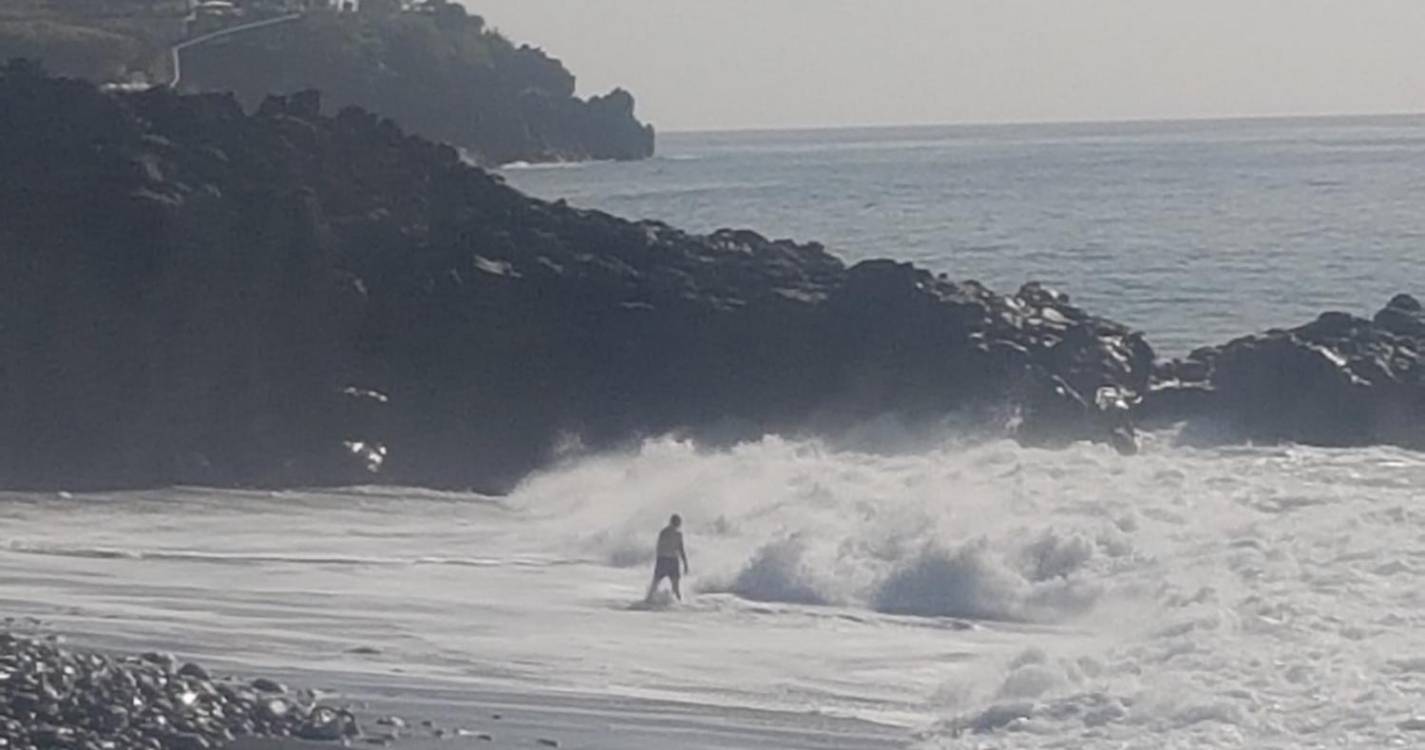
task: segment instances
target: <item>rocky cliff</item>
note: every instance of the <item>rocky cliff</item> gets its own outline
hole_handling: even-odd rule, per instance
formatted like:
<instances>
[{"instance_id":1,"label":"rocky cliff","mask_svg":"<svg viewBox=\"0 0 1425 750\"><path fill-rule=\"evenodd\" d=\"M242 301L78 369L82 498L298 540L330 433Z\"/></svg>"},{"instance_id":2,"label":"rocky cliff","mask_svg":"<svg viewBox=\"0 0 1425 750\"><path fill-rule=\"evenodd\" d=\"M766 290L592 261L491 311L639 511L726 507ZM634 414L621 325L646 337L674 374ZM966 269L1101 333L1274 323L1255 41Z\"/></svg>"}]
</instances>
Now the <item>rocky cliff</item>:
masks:
<instances>
[{"instance_id":1,"label":"rocky cliff","mask_svg":"<svg viewBox=\"0 0 1425 750\"><path fill-rule=\"evenodd\" d=\"M770 240L742 230L703 236L528 198L461 160L453 149L405 133L390 121L351 107L326 117L315 93L269 99L250 115L229 95L180 96L164 90L117 97L13 63L0 77L0 317L0 474L7 484L306 483L380 480L499 489L538 465L572 435L591 448L678 429L725 438L828 428L887 413L928 416L975 409L1039 442L1095 437L1132 449L1126 409L1146 387L1154 357L1139 335L1034 284L1009 297L887 260L847 266L817 245Z\"/></svg>"},{"instance_id":2,"label":"rocky cliff","mask_svg":"<svg viewBox=\"0 0 1425 750\"><path fill-rule=\"evenodd\" d=\"M1277 330L1194 351L1184 360L1160 363L1153 386L1139 412L1142 421L1187 420L1216 440L1289 441L1340 447L1386 444L1425 450L1425 314L1419 301L1404 293L1391 300L1370 320L1339 312L1326 312L1313 322L1288 330Z\"/></svg>"},{"instance_id":3,"label":"rocky cliff","mask_svg":"<svg viewBox=\"0 0 1425 750\"><path fill-rule=\"evenodd\" d=\"M186 49L182 88L195 92L235 92L245 105L255 107L269 94L288 94L307 89L320 89L331 112L352 104L395 119L411 132L465 149L484 163L497 164L518 161L627 160L647 158L654 153L654 129L637 121L633 96L621 89L587 99L575 95L575 77L558 61L537 48L514 44L458 4L436 1L412 6L419 10L397 11L375 3L362 3L362 12L311 11L299 21L240 34Z\"/></svg>"},{"instance_id":4,"label":"rocky cliff","mask_svg":"<svg viewBox=\"0 0 1425 750\"><path fill-rule=\"evenodd\" d=\"M169 46L216 30L274 18L305 8L300 20L245 31L183 49L182 88L189 92L234 92L247 107L256 107L268 94L287 94L311 88L321 89L332 112L353 104L395 119L412 132L462 147L473 159L490 164L524 161L631 160L653 155L655 132L636 118L634 96L621 89L585 99L575 95L575 76L559 61L536 47L515 44L457 3L441 0L361 2L359 13L343 9L351 3L244 0L242 15L193 14L184 0L8 0L0 5L0 60L20 57L42 61L48 70L101 83L143 81L163 86L174 78Z\"/></svg>"},{"instance_id":5,"label":"rocky cliff","mask_svg":"<svg viewBox=\"0 0 1425 750\"><path fill-rule=\"evenodd\" d=\"M847 266L820 247L729 230L704 236L529 198L460 159L454 149L405 133L390 121L351 107L328 117L314 92L268 99L249 115L231 95L181 96L165 90L119 96L11 63L0 77L0 371L0 482L8 486L393 482L500 490L550 459L560 444L601 448L676 430L713 440L837 430L888 414L920 421L965 414L983 430L1046 446L1089 438L1132 453L1137 423L1187 420L1212 427L1222 439L1293 440L1335 445L1387 442L1420 448L1425 402L1425 319L1416 300L1401 295L1371 321L1330 313L1312 324L1204 349L1181 361L1161 362L1140 334L1074 306L1066 296L1032 283L1007 296L885 259Z\"/></svg>"}]
</instances>

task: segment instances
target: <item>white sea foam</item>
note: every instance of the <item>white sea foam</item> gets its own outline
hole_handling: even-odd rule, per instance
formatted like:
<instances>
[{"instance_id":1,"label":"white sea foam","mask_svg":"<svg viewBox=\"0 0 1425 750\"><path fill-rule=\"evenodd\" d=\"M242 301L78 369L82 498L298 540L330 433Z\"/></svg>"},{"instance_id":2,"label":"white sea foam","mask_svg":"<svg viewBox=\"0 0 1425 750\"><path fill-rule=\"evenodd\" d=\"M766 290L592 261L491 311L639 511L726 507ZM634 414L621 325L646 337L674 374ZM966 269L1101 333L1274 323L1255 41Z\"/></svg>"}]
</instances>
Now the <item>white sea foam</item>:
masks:
<instances>
[{"instance_id":1,"label":"white sea foam","mask_svg":"<svg viewBox=\"0 0 1425 750\"><path fill-rule=\"evenodd\" d=\"M571 544L615 567L648 563L647 531L673 512L682 512L699 535L700 591L733 594L752 601L858 606L889 614L1018 621L1054 621L1090 608L1102 592L1085 571L1096 558L1121 558L1131 552L1131 542L1111 519L1059 522L1021 518L1014 505L1027 501L1013 445L996 444L972 450L949 448L923 453L887 456L830 450L820 444L768 439L725 452L702 452L689 443L669 440L651 442L636 456L606 456L533 479L517 493L514 501L534 514L553 512L575 528Z\"/></svg>"},{"instance_id":2,"label":"white sea foam","mask_svg":"<svg viewBox=\"0 0 1425 750\"><path fill-rule=\"evenodd\" d=\"M820 580L816 568L806 560L807 544L801 535L792 535L768 543L759 549L727 586L711 584L702 586L700 590L712 592L725 591L753 601L822 605L833 603L824 592L835 589L833 583Z\"/></svg>"},{"instance_id":3,"label":"white sea foam","mask_svg":"<svg viewBox=\"0 0 1425 750\"><path fill-rule=\"evenodd\" d=\"M1163 435L1145 455L1125 461L1088 445L1053 454L999 443L880 456L773 439L723 452L705 452L678 441L652 441L635 455L599 458L532 481L516 497L531 508L559 506L554 497L575 498L578 508L626 508L608 515L573 512L581 529L606 517L633 521L573 537L599 558L612 538L638 546L638 533L676 509L688 517L703 591L728 593L750 601L850 607L892 615L1021 623L1032 629L1010 639L1032 649L998 662L982 646L974 666L957 669L934 693L947 718L924 737L929 745L1026 747L1070 736L1081 746L1116 746L1151 733L1168 733L1170 746L1195 747L1267 742L1268 746L1305 747L1321 739L1400 738L1413 707L1401 700L1371 707L1383 718L1362 723L1357 714L1320 704L1343 676L1359 690L1372 672L1397 682L1419 672L1411 658L1385 660L1403 624L1425 618L1412 599L1405 616L1385 593L1425 558L1418 513L1406 512L1414 482L1425 480L1425 460L1393 450L1330 451L1294 448L1178 449ZM1288 708L1315 711L1307 732L1288 719Z\"/></svg>"},{"instance_id":4,"label":"white sea foam","mask_svg":"<svg viewBox=\"0 0 1425 750\"><path fill-rule=\"evenodd\" d=\"M854 716L896 723L925 747L1382 747L1415 742L1425 666L1425 602L1417 578L1425 564L1424 457L1390 449L1335 451L1293 448L1187 449L1160 435L1136 458L1085 445L1050 453L1003 443L880 441L897 449L874 452L775 438L714 451L673 439L651 440L631 452L569 459L502 500L378 487L326 493L218 493L196 490L75 497L0 496L6 526L0 604L9 613L47 615L65 628L250 663L317 669L402 667L403 674L790 711ZM641 605L655 533L674 511L684 515L693 572L689 602ZM374 643L387 661L368 664L347 651Z\"/></svg>"},{"instance_id":5,"label":"white sea foam","mask_svg":"<svg viewBox=\"0 0 1425 750\"><path fill-rule=\"evenodd\" d=\"M577 169L584 168L591 164L600 163L593 161L550 161L540 162L516 161L501 165L499 169L505 171L522 171L568 169Z\"/></svg>"}]
</instances>

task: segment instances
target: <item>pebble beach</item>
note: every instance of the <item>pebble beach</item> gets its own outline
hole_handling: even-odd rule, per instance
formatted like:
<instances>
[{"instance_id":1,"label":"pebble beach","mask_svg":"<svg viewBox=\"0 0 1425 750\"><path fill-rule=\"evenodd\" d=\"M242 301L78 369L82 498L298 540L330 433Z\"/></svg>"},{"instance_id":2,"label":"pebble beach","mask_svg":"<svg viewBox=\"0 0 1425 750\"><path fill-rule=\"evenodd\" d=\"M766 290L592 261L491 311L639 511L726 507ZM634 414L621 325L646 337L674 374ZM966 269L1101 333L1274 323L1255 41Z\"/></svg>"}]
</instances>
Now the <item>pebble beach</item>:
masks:
<instances>
[{"instance_id":1,"label":"pebble beach","mask_svg":"<svg viewBox=\"0 0 1425 750\"><path fill-rule=\"evenodd\" d=\"M810 750L886 746L888 737L873 725L836 722L835 731L799 731L774 714L717 711L688 705L584 696L474 692L392 681L383 685L354 682L340 692L298 687L281 678L232 674L158 651L121 655L73 645L64 637L12 619L15 630L0 630L0 750L201 750L315 750L338 747L394 747L409 750L468 748L579 748L605 750L664 747L670 732L682 738L680 748L806 748Z\"/></svg>"}]
</instances>

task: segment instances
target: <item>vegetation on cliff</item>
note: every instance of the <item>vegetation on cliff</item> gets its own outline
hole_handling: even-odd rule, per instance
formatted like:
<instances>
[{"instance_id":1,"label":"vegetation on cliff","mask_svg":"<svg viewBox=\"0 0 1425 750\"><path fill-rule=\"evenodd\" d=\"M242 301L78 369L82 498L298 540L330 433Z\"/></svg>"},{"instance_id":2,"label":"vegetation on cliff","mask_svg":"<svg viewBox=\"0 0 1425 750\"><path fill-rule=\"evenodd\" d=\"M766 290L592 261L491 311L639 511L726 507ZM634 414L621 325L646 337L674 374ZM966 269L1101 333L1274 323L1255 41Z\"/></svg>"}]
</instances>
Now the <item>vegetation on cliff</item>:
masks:
<instances>
[{"instance_id":1,"label":"vegetation on cliff","mask_svg":"<svg viewBox=\"0 0 1425 750\"><path fill-rule=\"evenodd\" d=\"M185 31L186 0L6 0L0 7L0 60L23 58L43 61L47 68L55 72L100 82L125 81L134 78L145 80L167 80L171 75L167 53L169 45L181 39Z\"/></svg>"},{"instance_id":2,"label":"vegetation on cliff","mask_svg":"<svg viewBox=\"0 0 1425 750\"><path fill-rule=\"evenodd\" d=\"M634 98L621 88L586 100L575 95L575 77L558 61L535 47L516 45L459 4L438 0L402 3L395 0L366 0L355 12L342 3L248 0L245 15L220 16L190 15L186 3L173 0L87 0L72 3L20 0L21 5L0 12L0 60L17 57L41 60L54 72L103 82L138 79L164 83L172 78L169 46L203 32L300 9L304 16L298 21L245 32L184 49L182 89L192 92L235 92L245 105L253 108L267 96L316 88L333 111L352 104L395 119L411 132L458 146L483 163L601 159L640 159L653 155L654 130L636 120Z\"/></svg>"},{"instance_id":3,"label":"vegetation on cliff","mask_svg":"<svg viewBox=\"0 0 1425 750\"><path fill-rule=\"evenodd\" d=\"M312 11L301 21L200 46L187 51L184 88L203 91L233 91L250 107L269 94L317 89L332 109L353 104L395 119L411 132L468 149L487 162L646 158L654 153L654 131L635 119L633 97L622 89L584 101L575 95L575 77L559 62L535 47L517 46L458 4L434 1L399 9L399 4L364 3L360 12Z\"/></svg>"}]
</instances>

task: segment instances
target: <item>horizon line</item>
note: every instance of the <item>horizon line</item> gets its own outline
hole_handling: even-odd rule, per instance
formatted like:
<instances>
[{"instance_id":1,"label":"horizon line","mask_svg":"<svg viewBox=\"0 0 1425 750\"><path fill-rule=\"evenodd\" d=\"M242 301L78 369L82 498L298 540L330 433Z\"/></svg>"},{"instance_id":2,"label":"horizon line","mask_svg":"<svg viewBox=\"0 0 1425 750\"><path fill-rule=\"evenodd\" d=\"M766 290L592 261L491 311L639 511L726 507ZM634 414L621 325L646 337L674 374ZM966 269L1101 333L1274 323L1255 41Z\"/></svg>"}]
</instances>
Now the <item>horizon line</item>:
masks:
<instances>
[{"instance_id":1,"label":"horizon line","mask_svg":"<svg viewBox=\"0 0 1425 750\"><path fill-rule=\"evenodd\" d=\"M826 125L753 126L745 127L664 129L653 123L658 135L752 134L829 132L836 131L907 129L1088 125L1114 125L1234 122L1343 119L1425 117L1425 110L1384 112L1345 112L1298 114L1262 114L1167 117L1140 117L1116 119L1005 120L854 124Z\"/></svg>"}]
</instances>

